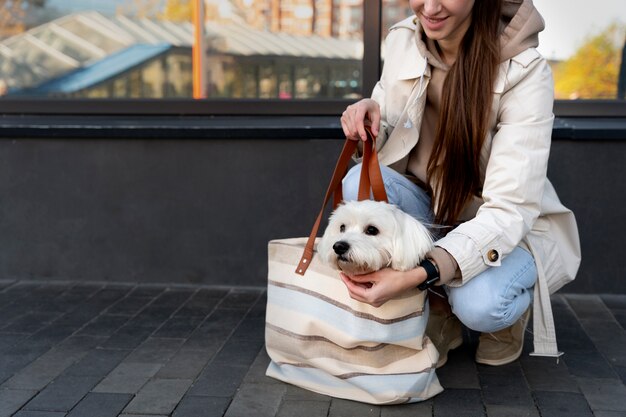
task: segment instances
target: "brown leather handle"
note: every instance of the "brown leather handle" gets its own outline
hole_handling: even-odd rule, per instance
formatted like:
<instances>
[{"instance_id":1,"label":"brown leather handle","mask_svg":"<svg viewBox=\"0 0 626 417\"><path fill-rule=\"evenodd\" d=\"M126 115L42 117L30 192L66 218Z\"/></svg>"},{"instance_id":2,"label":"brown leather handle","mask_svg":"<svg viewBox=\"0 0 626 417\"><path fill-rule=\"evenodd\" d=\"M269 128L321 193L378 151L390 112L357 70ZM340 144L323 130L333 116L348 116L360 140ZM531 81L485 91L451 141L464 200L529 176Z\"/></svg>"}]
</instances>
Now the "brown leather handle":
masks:
<instances>
[{"instance_id":1,"label":"brown leather handle","mask_svg":"<svg viewBox=\"0 0 626 417\"><path fill-rule=\"evenodd\" d=\"M356 150L358 141L346 139L345 143L336 165L323 201L321 209L314 224L300 261L296 269L296 273L304 275L309 266L313 256L313 249L314 245L324 212L326 206L330 199L331 194L334 195L334 209L342 201L342 180L347 172L348 166L352 156ZM370 190L373 195L375 200L387 202L387 197L381 172L376 150L375 139L369 128L365 128L369 139L363 142L363 156L358 198L360 200L365 200L370 198Z\"/></svg>"}]
</instances>

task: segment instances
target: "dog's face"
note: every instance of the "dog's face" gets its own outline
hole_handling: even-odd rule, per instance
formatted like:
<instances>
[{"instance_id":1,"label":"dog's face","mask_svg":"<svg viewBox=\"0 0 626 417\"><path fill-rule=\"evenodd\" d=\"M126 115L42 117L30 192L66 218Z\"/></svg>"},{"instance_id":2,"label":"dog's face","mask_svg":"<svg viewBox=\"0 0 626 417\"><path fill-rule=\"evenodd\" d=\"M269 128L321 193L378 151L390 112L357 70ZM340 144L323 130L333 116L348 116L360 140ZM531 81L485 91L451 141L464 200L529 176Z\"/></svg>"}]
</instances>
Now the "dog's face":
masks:
<instances>
[{"instance_id":1,"label":"dog's face","mask_svg":"<svg viewBox=\"0 0 626 417\"><path fill-rule=\"evenodd\" d=\"M386 203L367 200L348 202L339 206L330 217L329 223L317 248L318 253L323 261L350 275L357 275L371 272L387 267L403 271L415 268L433 246L432 237L426 228L418 221L394 206Z\"/></svg>"}]
</instances>

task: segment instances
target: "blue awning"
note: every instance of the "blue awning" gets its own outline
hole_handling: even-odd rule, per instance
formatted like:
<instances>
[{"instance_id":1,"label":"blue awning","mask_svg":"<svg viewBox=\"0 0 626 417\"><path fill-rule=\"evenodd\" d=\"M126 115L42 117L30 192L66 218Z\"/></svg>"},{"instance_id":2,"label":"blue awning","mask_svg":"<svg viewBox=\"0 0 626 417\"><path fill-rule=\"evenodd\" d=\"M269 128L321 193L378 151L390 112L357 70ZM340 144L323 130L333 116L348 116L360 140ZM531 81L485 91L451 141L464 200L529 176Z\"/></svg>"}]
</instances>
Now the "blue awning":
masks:
<instances>
[{"instance_id":1,"label":"blue awning","mask_svg":"<svg viewBox=\"0 0 626 417\"><path fill-rule=\"evenodd\" d=\"M115 53L105 58L85 67L80 68L66 75L42 84L37 87L25 90L21 93L30 94L72 93L98 84L107 80L115 77L145 63L150 60L163 54L172 48L172 45L163 43L155 45L143 44L136 44Z\"/></svg>"}]
</instances>

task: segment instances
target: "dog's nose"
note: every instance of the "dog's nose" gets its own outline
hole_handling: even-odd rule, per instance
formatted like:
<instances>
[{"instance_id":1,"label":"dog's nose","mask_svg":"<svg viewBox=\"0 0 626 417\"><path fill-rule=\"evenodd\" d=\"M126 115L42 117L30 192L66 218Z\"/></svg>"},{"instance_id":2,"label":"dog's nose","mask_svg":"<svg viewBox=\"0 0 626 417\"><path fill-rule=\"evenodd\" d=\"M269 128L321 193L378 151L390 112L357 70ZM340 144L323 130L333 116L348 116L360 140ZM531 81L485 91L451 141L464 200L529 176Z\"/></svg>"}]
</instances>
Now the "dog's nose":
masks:
<instances>
[{"instance_id":1,"label":"dog's nose","mask_svg":"<svg viewBox=\"0 0 626 417\"><path fill-rule=\"evenodd\" d=\"M333 249L337 255L342 255L346 253L349 250L350 246L347 242L343 241L338 241L333 245Z\"/></svg>"}]
</instances>

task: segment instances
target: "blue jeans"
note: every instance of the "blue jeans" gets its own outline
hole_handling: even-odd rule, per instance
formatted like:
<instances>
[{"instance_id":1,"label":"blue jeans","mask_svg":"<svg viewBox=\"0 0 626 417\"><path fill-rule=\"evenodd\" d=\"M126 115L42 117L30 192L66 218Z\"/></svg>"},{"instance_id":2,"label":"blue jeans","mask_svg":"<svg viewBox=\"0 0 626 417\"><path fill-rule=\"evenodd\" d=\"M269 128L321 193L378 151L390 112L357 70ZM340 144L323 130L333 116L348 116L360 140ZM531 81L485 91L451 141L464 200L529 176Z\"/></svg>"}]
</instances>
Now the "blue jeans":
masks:
<instances>
[{"instance_id":1,"label":"blue jeans","mask_svg":"<svg viewBox=\"0 0 626 417\"><path fill-rule=\"evenodd\" d=\"M453 312L468 328L481 332L494 332L509 327L516 322L528 308L532 300L532 290L537 277L537 269L532 255L520 246L503 259L499 267L490 267L460 287L444 286ZM429 196L418 186L397 172L385 166L380 166L389 202L427 225L431 225L434 217L431 209ZM343 181L343 191L344 201L357 200L361 165L357 164L349 171Z\"/></svg>"}]
</instances>

